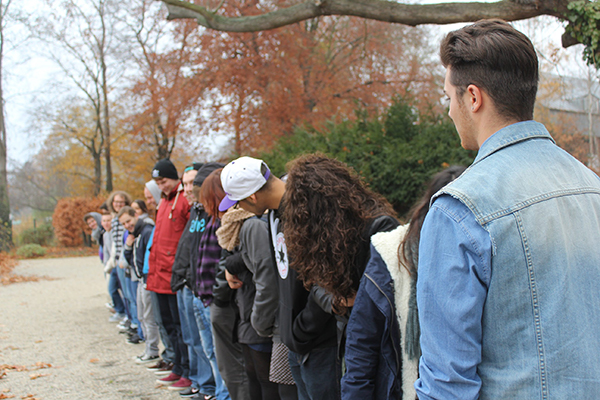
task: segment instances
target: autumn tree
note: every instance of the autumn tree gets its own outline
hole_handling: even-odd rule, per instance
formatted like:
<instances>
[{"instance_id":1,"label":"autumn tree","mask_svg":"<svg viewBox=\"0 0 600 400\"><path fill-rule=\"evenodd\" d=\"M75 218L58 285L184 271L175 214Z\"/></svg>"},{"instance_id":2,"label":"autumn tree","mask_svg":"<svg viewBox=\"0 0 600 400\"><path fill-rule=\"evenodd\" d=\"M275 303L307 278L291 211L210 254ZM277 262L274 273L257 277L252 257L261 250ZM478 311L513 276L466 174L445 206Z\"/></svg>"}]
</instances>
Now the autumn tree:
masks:
<instances>
[{"instance_id":1,"label":"autumn tree","mask_svg":"<svg viewBox=\"0 0 600 400\"><path fill-rule=\"evenodd\" d=\"M163 20L164 13L155 1L145 0L135 0L125 18L125 23L129 28L127 36L132 50L131 54L138 72L132 80L132 85L129 94L133 112L128 118L130 135L129 139L137 141L140 145L153 148L152 160L170 158L178 142L184 145L188 144L181 133L185 131L185 123L201 91L198 85L198 81L193 79L189 71L192 66L190 58L197 51L191 47L191 36L199 34L193 23L186 23L168 27Z\"/></svg>"},{"instance_id":2,"label":"autumn tree","mask_svg":"<svg viewBox=\"0 0 600 400\"><path fill-rule=\"evenodd\" d=\"M275 140L293 131L294 126L307 123L316 126L331 118L351 117L357 105L374 112L388 106L394 94L414 91L419 93L420 105L432 105L440 98L439 73L429 56L426 31L351 18L321 18L266 32L233 34L206 30L199 38L196 65L200 66L199 86L208 85L203 97L203 104L209 117L205 127L213 131L225 132L233 137L235 155L269 149ZM258 13L263 3L251 2L230 2L223 6L235 14Z\"/></svg>"},{"instance_id":3,"label":"autumn tree","mask_svg":"<svg viewBox=\"0 0 600 400\"><path fill-rule=\"evenodd\" d=\"M36 36L47 44L48 56L59 66L63 73L74 86L83 99L87 101L94 114L93 119L97 126L96 131L101 137L103 146L100 151L104 158L105 180L105 189L109 192L113 190L113 175L111 153L111 146L114 142L111 112L111 95L116 89L116 82L123 73L122 62L126 53L117 37L117 33L121 28L118 18L120 3L114 0L87 0L83 1L71 0L45 0L51 10L43 17L39 17L31 27Z\"/></svg>"}]
</instances>

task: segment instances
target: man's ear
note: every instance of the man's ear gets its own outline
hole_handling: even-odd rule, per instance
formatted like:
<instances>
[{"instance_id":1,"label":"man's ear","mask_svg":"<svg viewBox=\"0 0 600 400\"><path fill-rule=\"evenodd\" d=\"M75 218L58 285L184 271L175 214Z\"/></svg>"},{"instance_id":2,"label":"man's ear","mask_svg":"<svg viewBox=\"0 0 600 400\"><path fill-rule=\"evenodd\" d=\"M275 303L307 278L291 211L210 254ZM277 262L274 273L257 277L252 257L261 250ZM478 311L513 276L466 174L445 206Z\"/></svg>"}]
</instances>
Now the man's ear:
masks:
<instances>
[{"instance_id":1,"label":"man's ear","mask_svg":"<svg viewBox=\"0 0 600 400\"><path fill-rule=\"evenodd\" d=\"M476 112L482 107L483 103L483 97L481 89L475 85L469 84L465 92L465 101L467 102L467 106L471 111Z\"/></svg>"},{"instance_id":2,"label":"man's ear","mask_svg":"<svg viewBox=\"0 0 600 400\"><path fill-rule=\"evenodd\" d=\"M255 193L251 195L246 198L248 201L249 199L252 204L256 204L257 202L257 200L256 193Z\"/></svg>"}]
</instances>

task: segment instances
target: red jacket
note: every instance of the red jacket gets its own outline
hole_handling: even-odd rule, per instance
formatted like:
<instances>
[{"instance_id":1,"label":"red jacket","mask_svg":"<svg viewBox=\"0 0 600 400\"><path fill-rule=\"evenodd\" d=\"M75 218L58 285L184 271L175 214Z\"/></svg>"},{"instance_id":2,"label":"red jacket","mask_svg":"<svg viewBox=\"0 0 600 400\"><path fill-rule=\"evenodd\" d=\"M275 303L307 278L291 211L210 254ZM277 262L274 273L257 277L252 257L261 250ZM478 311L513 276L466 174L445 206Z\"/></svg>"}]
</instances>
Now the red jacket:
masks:
<instances>
[{"instance_id":1,"label":"red jacket","mask_svg":"<svg viewBox=\"0 0 600 400\"><path fill-rule=\"evenodd\" d=\"M172 273L172 269L179 240L189 218L190 208L188 201L184 196L182 186L178 185L168 196L162 198L157 211L155 228L153 242L150 252L149 261L149 270L147 280L147 290L163 294L174 294L171 290L170 284Z\"/></svg>"}]
</instances>

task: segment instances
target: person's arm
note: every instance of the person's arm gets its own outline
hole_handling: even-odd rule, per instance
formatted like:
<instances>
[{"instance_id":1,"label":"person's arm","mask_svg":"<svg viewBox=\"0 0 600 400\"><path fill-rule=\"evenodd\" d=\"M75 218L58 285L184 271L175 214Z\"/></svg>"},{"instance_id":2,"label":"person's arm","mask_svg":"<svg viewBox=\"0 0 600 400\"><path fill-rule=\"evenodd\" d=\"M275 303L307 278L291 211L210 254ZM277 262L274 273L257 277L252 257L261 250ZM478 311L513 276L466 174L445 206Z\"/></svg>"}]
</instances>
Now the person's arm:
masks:
<instances>
[{"instance_id":1,"label":"person's arm","mask_svg":"<svg viewBox=\"0 0 600 400\"><path fill-rule=\"evenodd\" d=\"M316 303L325 311L330 314L334 313L333 312L332 304L333 302L333 295L326 290L316 285L311 288L311 295Z\"/></svg>"},{"instance_id":2,"label":"person's arm","mask_svg":"<svg viewBox=\"0 0 600 400\"><path fill-rule=\"evenodd\" d=\"M345 358L346 372L342 378L341 387L342 400L365 399L375 399L375 384L379 366L380 351L382 336L387 328L386 318L381 311L366 292L366 286L371 283L362 277L347 327L347 338L345 352Z\"/></svg>"},{"instance_id":3,"label":"person's arm","mask_svg":"<svg viewBox=\"0 0 600 400\"><path fill-rule=\"evenodd\" d=\"M273 263L270 246L267 223L256 218L252 218L245 221L240 232L240 241L241 245L248 257L249 261L246 266L253 273L253 279L256 289L256 293L252 310L251 321L252 326L260 336L269 336L273 334L279 302L278 285L276 274L273 268Z\"/></svg>"},{"instance_id":4,"label":"person's arm","mask_svg":"<svg viewBox=\"0 0 600 400\"><path fill-rule=\"evenodd\" d=\"M417 299L420 323L422 356L420 360L419 371L420 376L415 385L420 400L435 399L454 399L469 400L478 398L482 381L476 372L481 359L482 337L482 315L490 280L491 252L491 241L488 233L476 221L471 211L457 200L449 196L442 196L434 202L423 224L420 241L417 289Z\"/></svg>"}]
</instances>

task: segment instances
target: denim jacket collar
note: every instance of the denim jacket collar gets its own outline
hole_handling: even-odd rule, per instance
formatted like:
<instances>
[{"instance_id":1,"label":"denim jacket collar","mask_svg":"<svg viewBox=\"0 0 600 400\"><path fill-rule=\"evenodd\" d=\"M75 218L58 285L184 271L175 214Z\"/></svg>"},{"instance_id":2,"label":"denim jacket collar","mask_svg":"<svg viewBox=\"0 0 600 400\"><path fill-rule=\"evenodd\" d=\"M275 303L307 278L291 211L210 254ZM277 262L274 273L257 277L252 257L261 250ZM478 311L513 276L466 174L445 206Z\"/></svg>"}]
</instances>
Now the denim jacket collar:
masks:
<instances>
[{"instance_id":1,"label":"denim jacket collar","mask_svg":"<svg viewBox=\"0 0 600 400\"><path fill-rule=\"evenodd\" d=\"M481 146L473 163L475 164L497 151L503 148L516 143L533 138L544 138L554 141L543 124L530 120L516 123L501 129L488 138Z\"/></svg>"}]
</instances>

